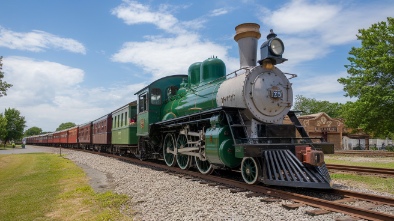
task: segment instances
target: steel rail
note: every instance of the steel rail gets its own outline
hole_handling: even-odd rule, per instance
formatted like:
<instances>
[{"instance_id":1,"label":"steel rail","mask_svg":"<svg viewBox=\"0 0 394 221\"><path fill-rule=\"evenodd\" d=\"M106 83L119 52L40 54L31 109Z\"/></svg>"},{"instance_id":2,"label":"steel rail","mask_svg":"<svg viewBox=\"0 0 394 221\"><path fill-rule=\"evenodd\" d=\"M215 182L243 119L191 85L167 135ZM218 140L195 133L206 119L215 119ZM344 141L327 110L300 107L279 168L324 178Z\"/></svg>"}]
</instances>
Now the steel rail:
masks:
<instances>
[{"instance_id":1,"label":"steel rail","mask_svg":"<svg viewBox=\"0 0 394 221\"><path fill-rule=\"evenodd\" d=\"M334 194L341 195L346 197L355 198L367 201L374 202L387 205L394 207L394 198L382 196L375 195L363 193L356 192L345 190L335 189L328 191Z\"/></svg>"},{"instance_id":2,"label":"steel rail","mask_svg":"<svg viewBox=\"0 0 394 221\"><path fill-rule=\"evenodd\" d=\"M383 168L368 167L356 166L341 165L333 164L326 164L327 169L337 170L350 171L360 172L371 173L381 174L390 175L394 175L394 171L393 169Z\"/></svg>"},{"instance_id":3,"label":"steel rail","mask_svg":"<svg viewBox=\"0 0 394 221\"><path fill-rule=\"evenodd\" d=\"M334 155L364 155L379 156L392 157L394 156L394 152L391 152L379 150L375 151L367 150L358 150L346 151L340 150L342 151L336 151L335 150Z\"/></svg>"}]
</instances>

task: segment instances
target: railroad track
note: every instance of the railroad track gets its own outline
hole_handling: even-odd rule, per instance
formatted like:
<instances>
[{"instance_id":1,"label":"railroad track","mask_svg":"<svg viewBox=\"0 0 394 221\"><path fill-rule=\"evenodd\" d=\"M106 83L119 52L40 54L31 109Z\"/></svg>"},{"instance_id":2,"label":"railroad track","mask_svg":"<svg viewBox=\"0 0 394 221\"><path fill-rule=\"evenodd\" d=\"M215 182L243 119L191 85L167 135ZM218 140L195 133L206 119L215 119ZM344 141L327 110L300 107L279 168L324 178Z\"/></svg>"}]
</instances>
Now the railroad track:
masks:
<instances>
[{"instance_id":1,"label":"railroad track","mask_svg":"<svg viewBox=\"0 0 394 221\"><path fill-rule=\"evenodd\" d=\"M326 165L329 170L338 170L345 171L360 172L374 174L387 175L394 176L394 171L393 169L381 168L370 167L354 166L341 165L333 164L326 164Z\"/></svg>"},{"instance_id":2,"label":"railroad track","mask_svg":"<svg viewBox=\"0 0 394 221\"><path fill-rule=\"evenodd\" d=\"M183 170L177 167L169 167L164 164L160 164L150 161L142 161L138 159L104 153L97 153L97 152L82 150L86 152L92 153L114 158L126 162L155 169L164 171L171 174L192 179L201 183L216 186L224 186L221 188L228 188L233 189L233 192L250 192L245 195L250 197L267 196L274 201L278 201L278 199L290 200L297 203L282 206L289 208L295 208L304 205L320 208L312 212L309 214L315 215L327 213L331 211L349 215L355 217L368 220L394 220L394 215L392 214L379 212L372 209L381 205L385 205L390 207L394 207L394 198L386 197L355 192L336 189L328 190L319 190L307 191L308 193L313 192L330 194L338 196L336 200L327 200L290 191L273 188L261 185L249 185L241 181L210 175L203 175L197 171L187 170ZM367 208L348 204L357 201L366 201L370 206Z\"/></svg>"},{"instance_id":3,"label":"railroad track","mask_svg":"<svg viewBox=\"0 0 394 221\"><path fill-rule=\"evenodd\" d=\"M371 150L350 150L346 151L340 150L342 151L335 151L334 155L355 155L370 156L374 157L375 156L390 157L394 157L394 152L391 152L379 150L375 151Z\"/></svg>"}]
</instances>

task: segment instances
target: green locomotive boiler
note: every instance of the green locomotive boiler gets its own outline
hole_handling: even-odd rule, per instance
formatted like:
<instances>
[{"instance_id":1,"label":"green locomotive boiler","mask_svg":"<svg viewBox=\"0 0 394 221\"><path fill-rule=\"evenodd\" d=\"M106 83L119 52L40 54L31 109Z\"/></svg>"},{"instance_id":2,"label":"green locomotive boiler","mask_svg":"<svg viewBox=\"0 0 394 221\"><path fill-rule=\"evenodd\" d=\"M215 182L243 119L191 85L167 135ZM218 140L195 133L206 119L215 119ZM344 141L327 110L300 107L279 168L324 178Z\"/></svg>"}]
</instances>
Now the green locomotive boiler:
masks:
<instances>
[{"instance_id":1,"label":"green locomotive boiler","mask_svg":"<svg viewBox=\"0 0 394 221\"><path fill-rule=\"evenodd\" d=\"M250 184L261 182L268 185L274 185L313 188L331 188L329 175L325 165L322 151L317 150L318 144L307 135L291 108L293 99L292 87L285 73L275 66L287 60L283 58L284 44L272 31L260 48L261 59L257 60L257 42L261 35L258 24L246 23L236 27L235 41L239 44L240 60L240 69L226 75L226 68L223 61L214 57L193 64L189 67L188 75L167 76L152 83L138 92L136 126L138 141L137 155L143 159L150 158L163 158L168 166L178 166L184 170L194 165L202 174L209 174L215 169L229 169L240 170L244 181ZM291 120L291 124L283 124L285 116Z\"/></svg>"}]
</instances>

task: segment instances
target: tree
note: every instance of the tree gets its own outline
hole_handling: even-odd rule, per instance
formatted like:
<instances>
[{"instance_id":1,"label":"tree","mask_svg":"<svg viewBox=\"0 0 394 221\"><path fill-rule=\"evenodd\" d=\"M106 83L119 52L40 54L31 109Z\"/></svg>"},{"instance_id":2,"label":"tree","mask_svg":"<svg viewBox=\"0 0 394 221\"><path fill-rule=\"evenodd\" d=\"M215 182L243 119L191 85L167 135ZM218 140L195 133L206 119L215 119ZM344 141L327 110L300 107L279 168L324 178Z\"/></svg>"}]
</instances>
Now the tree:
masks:
<instances>
[{"instance_id":1,"label":"tree","mask_svg":"<svg viewBox=\"0 0 394 221\"><path fill-rule=\"evenodd\" d=\"M4 142L7 134L7 127L6 129L7 124L7 120L1 112L0 115L0 140Z\"/></svg>"},{"instance_id":2,"label":"tree","mask_svg":"<svg viewBox=\"0 0 394 221\"><path fill-rule=\"evenodd\" d=\"M6 131L7 129L7 134L4 141L19 140L23 137L23 133L25 126L26 122L24 117L20 115L20 111L17 110L13 108L8 108L7 110L6 108L4 115L7 120Z\"/></svg>"},{"instance_id":3,"label":"tree","mask_svg":"<svg viewBox=\"0 0 394 221\"><path fill-rule=\"evenodd\" d=\"M12 87L12 84L9 84L1 79L5 78L4 77L4 72L2 72L2 58L4 57L0 56L0 97L8 95L6 93L6 92L8 88Z\"/></svg>"},{"instance_id":4,"label":"tree","mask_svg":"<svg viewBox=\"0 0 394 221\"><path fill-rule=\"evenodd\" d=\"M394 131L394 34L394 18L389 18L385 21L374 24L367 29L360 29L357 36L358 40L361 40L361 47L354 47L350 50L348 59L351 64L345 65L348 73L348 77L338 79L338 82L344 85L345 96L359 98L354 102L349 102L344 105L342 115L346 120L345 122L348 127L357 129L359 128L377 137L388 137L392 135Z\"/></svg>"},{"instance_id":5,"label":"tree","mask_svg":"<svg viewBox=\"0 0 394 221\"><path fill-rule=\"evenodd\" d=\"M60 124L58 128L57 127L56 131L60 131L66 129L71 128L75 126L76 126L76 124L71 122L68 122Z\"/></svg>"},{"instance_id":6,"label":"tree","mask_svg":"<svg viewBox=\"0 0 394 221\"><path fill-rule=\"evenodd\" d=\"M38 127L33 127L29 128L29 129L25 131L24 136L29 136L38 135L42 133L42 129Z\"/></svg>"},{"instance_id":7,"label":"tree","mask_svg":"<svg viewBox=\"0 0 394 221\"><path fill-rule=\"evenodd\" d=\"M334 118L340 116L340 112L342 104L338 103L331 103L328 101L319 101L313 98L307 98L301 95L296 95L295 103L293 109L298 111L302 111L302 115L307 115L316 113L320 112L324 112L329 115L329 116Z\"/></svg>"}]
</instances>

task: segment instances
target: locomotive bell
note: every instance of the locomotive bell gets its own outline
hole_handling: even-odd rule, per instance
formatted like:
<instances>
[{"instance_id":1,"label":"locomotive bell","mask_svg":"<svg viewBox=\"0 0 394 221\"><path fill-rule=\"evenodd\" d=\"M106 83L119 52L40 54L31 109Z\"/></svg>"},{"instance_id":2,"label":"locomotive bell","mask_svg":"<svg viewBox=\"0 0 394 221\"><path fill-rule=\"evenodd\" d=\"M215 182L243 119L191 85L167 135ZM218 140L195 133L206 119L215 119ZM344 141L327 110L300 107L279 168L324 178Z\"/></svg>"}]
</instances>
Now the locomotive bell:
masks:
<instances>
[{"instance_id":1,"label":"locomotive bell","mask_svg":"<svg viewBox=\"0 0 394 221\"><path fill-rule=\"evenodd\" d=\"M267 41L266 41L262 44L260 48L261 56L261 60L257 61L262 65L267 59L270 60L275 66L275 64L279 64L284 62L288 60L284 58L283 59L282 55L284 51L284 45L282 40L276 37L277 36L273 31L271 28L270 32L271 33L267 35Z\"/></svg>"}]
</instances>

